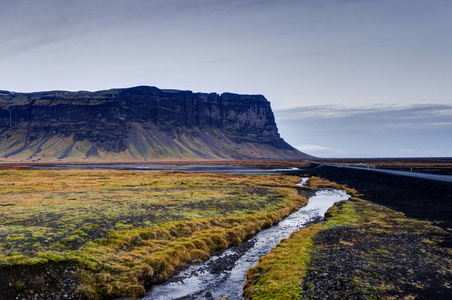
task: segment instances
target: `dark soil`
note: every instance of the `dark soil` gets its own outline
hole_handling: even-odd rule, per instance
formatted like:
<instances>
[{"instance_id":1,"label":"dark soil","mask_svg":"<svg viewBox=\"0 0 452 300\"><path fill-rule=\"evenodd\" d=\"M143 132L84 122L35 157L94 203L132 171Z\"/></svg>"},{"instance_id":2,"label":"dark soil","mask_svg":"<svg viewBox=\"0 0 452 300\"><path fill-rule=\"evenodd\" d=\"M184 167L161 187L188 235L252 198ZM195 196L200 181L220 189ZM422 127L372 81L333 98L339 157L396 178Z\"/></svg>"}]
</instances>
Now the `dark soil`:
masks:
<instances>
[{"instance_id":1,"label":"dark soil","mask_svg":"<svg viewBox=\"0 0 452 300\"><path fill-rule=\"evenodd\" d=\"M439 174L448 175L452 175L452 158L388 158L360 159L349 159L317 159L315 161L330 164L340 164L363 165L361 164L374 166L379 169L387 169L408 171L417 172Z\"/></svg>"},{"instance_id":2,"label":"dark soil","mask_svg":"<svg viewBox=\"0 0 452 300\"><path fill-rule=\"evenodd\" d=\"M340 184L345 184L363 194L360 198L379 204L403 213L408 217L423 220L431 221L435 225L447 230L452 228L452 184L450 183L382 173L363 170L341 168L326 166L311 165L311 167L298 171L299 175L305 174L322 177ZM452 234L443 241L442 246L452 248Z\"/></svg>"},{"instance_id":3,"label":"dark soil","mask_svg":"<svg viewBox=\"0 0 452 300\"><path fill-rule=\"evenodd\" d=\"M53 300L60 299L77 300L82 298L78 295L74 295L74 289L79 285L73 275L77 272L77 268L69 262L57 264L55 263L41 264L33 266L25 266L16 265L12 266L2 265L0 269L0 292L1 290L0 299L12 299Z\"/></svg>"},{"instance_id":4,"label":"dark soil","mask_svg":"<svg viewBox=\"0 0 452 300\"><path fill-rule=\"evenodd\" d=\"M451 265L452 227L452 184L428 180L392 175L369 171L314 165L310 168L304 170L305 174L319 176L356 189L362 194L361 198L404 213L408 217L420 220L426 220L446 230L445 235L441 237L444 241L437 244L424 242L431 237L407 232L393 232L375 229L379 225L370 225L359 227L337 227L323 231L313 240L316 246L303 287L302 299L452 299L452 274Z\"/></svg>"},{"instance_id":5,"label":"dark soil","mask_svg":"<svg viewBox=\"0 0 452 300\"><path fill-rule=\"evenodd\" d=\"M442 268L448 265L446 252L422 242L422 237L412 233L399 234L383 233L376 233L365 227L338 227L323 231L315 238L315 244L320 250L316 252L309 266L309 270L303 286L302 299L386 299L390 297L401 300L405 297L414 296L418 299L450 299L452 292L451 286L446 284L452 282L452 273Z\"/></svg>"}]
</instances>

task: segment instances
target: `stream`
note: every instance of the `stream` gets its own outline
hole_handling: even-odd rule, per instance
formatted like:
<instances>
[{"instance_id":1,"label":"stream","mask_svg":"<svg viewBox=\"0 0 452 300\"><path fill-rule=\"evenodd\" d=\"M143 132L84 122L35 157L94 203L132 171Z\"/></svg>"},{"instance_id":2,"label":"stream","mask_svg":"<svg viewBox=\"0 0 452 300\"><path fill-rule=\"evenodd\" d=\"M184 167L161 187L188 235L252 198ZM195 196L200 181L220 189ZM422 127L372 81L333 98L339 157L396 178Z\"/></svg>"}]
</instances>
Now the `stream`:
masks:
<instances>
[{"instance_id":1,"label":"stream","mask_svg":"<svg viewBox=\"0 0 452 300\"><path fill-rule=\"evenodd\" d=\"M226 296L228 300L243 299L242 294L246 276L246 271L257 264L259 258L266 255L284 239L289 237L292 233L322 218L327 210L335 203L342 200L347 200L350 196L341 190L329 189L318 190L315 195L309 198L308 204L290 215L276 225L261 231L248 241L234 246L198 265L194 265L174 276L163 284L154 286L142 299L149 300L190 299L217 299ZM308 178L304 178L299 185L303 186Z\"/></svg>"}]
</instances>

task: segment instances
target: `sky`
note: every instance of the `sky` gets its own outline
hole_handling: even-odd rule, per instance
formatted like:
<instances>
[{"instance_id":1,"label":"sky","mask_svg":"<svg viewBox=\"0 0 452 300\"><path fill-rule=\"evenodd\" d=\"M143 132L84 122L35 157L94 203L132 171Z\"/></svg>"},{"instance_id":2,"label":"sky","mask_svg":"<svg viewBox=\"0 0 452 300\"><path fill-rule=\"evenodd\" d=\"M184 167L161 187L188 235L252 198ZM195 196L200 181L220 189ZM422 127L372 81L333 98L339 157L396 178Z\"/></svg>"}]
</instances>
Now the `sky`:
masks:
<instances>
[{"instance_id":1,"label":"sky","mask_svg":"<svg viewBox=\"0 0 452 300\"><path fill-rule=\"evenodd\" d=\"M161 88L223 93L262 94L271 102L280 134L288 143L309 154L324 157L452 157L452 0L229 0L1 0L0 21L0 90L23 92L50 90L89 91L147 85Z\"/></svg>"}]
</instances>

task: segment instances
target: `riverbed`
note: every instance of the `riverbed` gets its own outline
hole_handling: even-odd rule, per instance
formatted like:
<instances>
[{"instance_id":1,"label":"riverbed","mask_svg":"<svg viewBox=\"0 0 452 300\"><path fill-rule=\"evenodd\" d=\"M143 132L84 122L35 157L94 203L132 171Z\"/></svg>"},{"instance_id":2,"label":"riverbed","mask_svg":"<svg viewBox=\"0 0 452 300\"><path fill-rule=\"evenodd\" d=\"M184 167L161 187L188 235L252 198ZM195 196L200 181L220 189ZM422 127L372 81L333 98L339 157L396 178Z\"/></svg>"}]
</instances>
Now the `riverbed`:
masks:
<instances>
[{"instance_id":1,"label":"riverbed","mask_svg":"<svg viewBox=\"0 0 452 300\"><path fill-rule=\"evenodd\" d=\"M347 200L350 196L341 190L327 189L322 189L309 199L308 204L273 227L263 230L250 240L240 244L212 257L201 264L192 266L172 278L163 284L155 286L149 291L143 299L147 300L192 299L217 299L226 296L228 300L242 299L243 286L246 279L246 271L257 264L259 258L266 255L284 239L289 237L292 233L322 218L327 210L335 203L342 200ZM304 184L305 178L300 185Z\"/></svg>"}]
</instances>

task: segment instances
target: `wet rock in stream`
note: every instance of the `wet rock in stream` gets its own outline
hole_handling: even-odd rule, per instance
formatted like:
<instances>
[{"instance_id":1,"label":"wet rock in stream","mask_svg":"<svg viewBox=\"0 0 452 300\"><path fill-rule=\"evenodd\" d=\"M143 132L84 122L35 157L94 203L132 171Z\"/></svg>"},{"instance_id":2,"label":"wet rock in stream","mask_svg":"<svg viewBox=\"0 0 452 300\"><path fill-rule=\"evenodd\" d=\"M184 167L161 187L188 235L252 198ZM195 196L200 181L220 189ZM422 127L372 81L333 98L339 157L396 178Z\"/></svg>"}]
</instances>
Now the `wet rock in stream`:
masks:
<instances>
[{"instance_id":1,"label":"wet rock in stream","mask_svg":"<svg viewBox=\"0 0 452 300\"><path fill-rule=\"evenodd\" d=\"M219 274L225 272L223 271L228 271L232 270L238 260L242 256L256 244L256 240L252 239L246 242L241 243L231 248L231 253L227 255L220 257L217 259L212 261L207 264L207 267L212 274Z\"/></svg>"},{"instance_id":2,"label":"wet rock in stream","mask_svg":"<svg viewBox=\"0 0 452 300\"><path fill-rule=\"evenodd\" d=\"M168 283L173 282L183 282L187 278L198 275L198 274L207 272L217 275L233 269L237 261L249 250L253 247L257 240L252 239L248 241L241 243L228 249L228 254L223 256L221 252L216 253L212 256L214 259L196 268L193 266L189 267L193 269L182 277L180 276L175 276L171 278L167 281ZM179 299L192 299L190 295L186 297L178 298Z\"/></svg>"}]
</instances>

